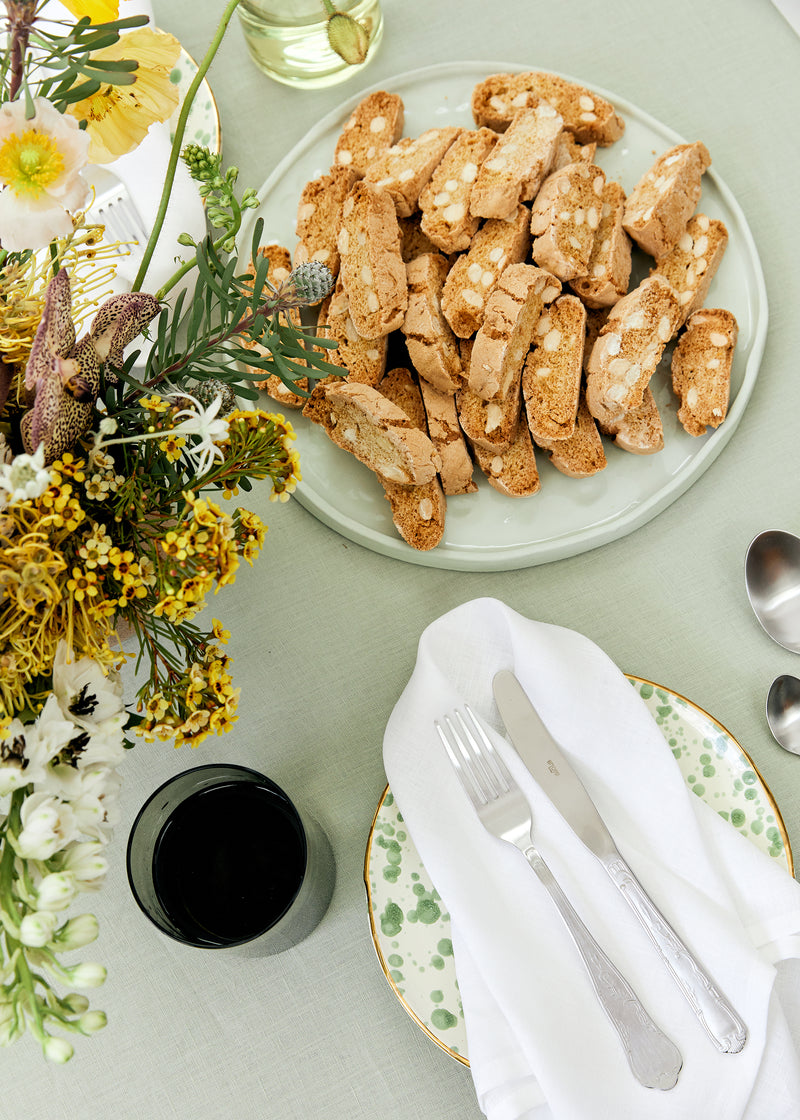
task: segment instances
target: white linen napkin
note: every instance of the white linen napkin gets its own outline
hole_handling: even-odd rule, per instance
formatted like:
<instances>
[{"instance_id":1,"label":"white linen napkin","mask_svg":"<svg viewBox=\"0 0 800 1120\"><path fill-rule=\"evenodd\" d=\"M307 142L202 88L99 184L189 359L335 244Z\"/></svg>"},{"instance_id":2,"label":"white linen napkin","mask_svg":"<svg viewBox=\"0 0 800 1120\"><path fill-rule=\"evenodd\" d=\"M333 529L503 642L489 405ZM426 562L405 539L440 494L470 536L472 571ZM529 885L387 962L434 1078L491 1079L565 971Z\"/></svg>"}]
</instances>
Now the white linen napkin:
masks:
<instances>
[{"instance_id":1,"label":"white linen napkin","mask_svg":"<svg viewBox=\"0 0 800 1120\"><path fill-rule=\"evenodd\" d=\"M800 0L772 0L774 6L778 9L795 32L800 36Z\"/></svg>"},{"instance_id":2,"label":"white linen napkin","mask_svg":"<svg viewBox=\"0 0 800 1120\"><path fill-rule=\"evenodd\" d=\"M387 724L383 757L390 786L422 859L451 916L456 969L463 1003L471 1069L480 1105L490 1120L740 1120L790 1120L800 1099L800 1064L777 997L775 961L800 955L800 887L787 872L689 791L660 730L626 678L597 646L576 632L526 619L495 599L481 599L462 605L431 624L421 636L416 667ZM532 805L537 845L586 925L629 981L655 1021L681 1050L684 1062L677 1086L667 1092L643 1088L631 1075L620 1042L596 1000L574 946L551 900L520 852L489 835L464 794L434 730L433 721L466 700L482 719ZM749 1029L749 1041L739 1055L719 1054L657 955L647 935L595 857L587 851L536 784L506 740L491 690L493 674L501 668L513 670L584 782L631 868L743 1017Z\"/></svg>"}]
</instances>

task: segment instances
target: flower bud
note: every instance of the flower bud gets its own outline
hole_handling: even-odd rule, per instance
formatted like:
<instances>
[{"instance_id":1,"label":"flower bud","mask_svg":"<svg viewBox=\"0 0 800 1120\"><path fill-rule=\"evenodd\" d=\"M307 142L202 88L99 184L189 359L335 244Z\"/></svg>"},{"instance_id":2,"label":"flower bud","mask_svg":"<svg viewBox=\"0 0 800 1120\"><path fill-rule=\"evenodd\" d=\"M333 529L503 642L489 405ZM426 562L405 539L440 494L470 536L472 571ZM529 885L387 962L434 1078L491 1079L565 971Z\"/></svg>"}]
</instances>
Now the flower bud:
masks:
<instances>
[{"instance_id":1,"label":"flower bud","mask_svg":"<svg viewBox=\"0 0 800 1120\"><path fill-rule=\"evenodd\" d=\"M86 913L71 919L60 928L54 938L55 943L59 951L65 951L84 947L94 941L98 937L99 926L95 915Z\"/></svg>"},{"instance_id":2,"label":"flower bud","mask_svg":"<svg viewBox=\"0 0 800 1120\"><path fill-rule=\"evenodd\" d=\"M82 994L76 992L72 992L61 998L62 1005L69 1011L79 1015L88 1011L90 1005L87 997Z\"/></svg>"},{"instance_id":3,"label":"flower bud","mask_svg":"<svg viewBox=\"0 0 800 1120\"><path fill-rule=\"evenodd\" d=\"M104 983L107 973L106 967L94 962L84 962L64 970L71 983L80 988L89 988L98 987Z\"/></svg>"},{"instance_id":4,"label":"flower bud","mask_svg":"<svg viewBox=\"0 0 800 1120\"><path fill-rule=\"evenodd\" d=\"M64 1064L73 1056L74 1050L70 1043L64 1039L52 1036L47 1036L43 1042L43 1051L46 1058L51 1061L57 1064Z\"/></svg>"},{"instance_id":5,"label":"flower bud","mask_svg":"<svg viewBox=\"0 0 800 1120\"><path fill-rule=\"evenodd\" d=\"M76 883L70 874L62 872L53 872L43 878L36 893L37 906L39 910L59 911L67 907L76 895Z\"/></svg>"},{"instance_id":6,"label":"flower bud","mask_svg":"<svg viewBox=\"0 0 800 1120\"><path fill-rule=\"evenodd\" d=\"M18 938L23 945L35 948L40 948L46 945L52 939L57 919L55 913L48 911L42 911L26 915L20 923Z\"/></svg>"},{"instance_id":7,"label":"flower bud","mask_svg":"<svg viewBox=\"0 0 800 1120\"><path fill-rule=\"evenodd\" d=\"M107 1025L107 1015L102 1011L97 1010L87 1012L80 1017L77 1024L82 1033L88 1035L93 1034L102 1029Z\"/></svg>"},{"instance_id":8,"label":"flower bud","mask_svg":"<svg viewBox=\"0 0 800 1120\"><path fill-rule=\"evenodd\" d=\"M348 65L355 65L364 62L369 48L370 37L365 27L351 16L340 12L336 12L328 19L327 32L330 46Z\"/></svg>"}]
</instances>

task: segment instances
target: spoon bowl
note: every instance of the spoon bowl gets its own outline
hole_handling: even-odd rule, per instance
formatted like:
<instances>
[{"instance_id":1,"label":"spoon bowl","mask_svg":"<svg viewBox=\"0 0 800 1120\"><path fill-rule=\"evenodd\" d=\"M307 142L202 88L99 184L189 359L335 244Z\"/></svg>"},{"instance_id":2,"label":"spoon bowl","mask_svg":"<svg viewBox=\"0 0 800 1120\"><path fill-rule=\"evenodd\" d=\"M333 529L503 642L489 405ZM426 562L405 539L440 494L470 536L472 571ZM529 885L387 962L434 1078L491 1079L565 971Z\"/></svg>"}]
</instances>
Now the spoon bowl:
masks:
<instances>
[{"instance_id":1,"label":"spoon bowl","mask_svg":"<svg viewBox=\"0 0 800 1120\"><path fill-rule=\"evenodd\" d=\"M791 675L781 675L774 680L769 690L766 703L766 713L767 721L773 736L780 746L791 753L800 754L800 679Z\"/></svg>"},{"instance_id":2,"label":"spoon bowl","mask_svg":"<svg viewBox=\"0 0 800 1120\"><path fill-rule=\"evenodd\" d=\"M777 530L769 530L756 535L748 549L745 562L745 584L749 600L757 619L767 634L777 643L788 650L800 653L800 538L788 532Z\"/></svg>"}]
</instances>

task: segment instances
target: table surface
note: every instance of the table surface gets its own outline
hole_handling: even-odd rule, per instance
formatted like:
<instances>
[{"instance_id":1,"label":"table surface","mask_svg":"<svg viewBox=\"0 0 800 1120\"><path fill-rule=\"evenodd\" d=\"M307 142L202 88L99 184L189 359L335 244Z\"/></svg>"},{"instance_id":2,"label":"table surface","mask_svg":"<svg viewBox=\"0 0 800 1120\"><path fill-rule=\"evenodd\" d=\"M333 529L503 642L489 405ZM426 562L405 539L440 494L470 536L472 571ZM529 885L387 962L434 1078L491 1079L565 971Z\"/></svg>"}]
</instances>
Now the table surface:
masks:
<instances>
[{"instance_id":1,"label":"table surface","mask_svg":"<svg viewBox=\"0 0 800 1120\"><path fill-rule=\"evenodd\" d=\"M362 876L366 840L385 780L381 750L384 725L412 670L419 634L438 615L475 596L496 596L527 616L577 629L595 641L626 671L667 685L717 717L744 745L775 795L796 852L800 853L800 760L779 750L763 719L766 691L774 675L799 671L797 659L768 640L751 613L743 585L743 556L752 537L765 527L800 531L798 496L800 382L792 371L800 348L798 233L794 217L800 169L794 108L800 103L800 41L768 0L573 0L569 3L384 0L386 38L370 68L328 91L294 91L270 81L251 64L238 24L232 24L209 76L222 117L224 158L240 168L240 184L256 186L320 117L359 90L415 67L453 59L494 59L572 74L638 105L688 138L703 139L751 225L766 276L771 321L759 379L738 430L709 470L667 510L629 536L568 560L502 573L464 573L419 567L375 554L333 533L295 502L273 505L262 488L245 501L271 525L263 555L211 607L232 633L230 649L242 694L238 722L230 735L192 750L141 744L123 766L122 818L110 854L112 866L104 891L86 900L101 922L100 939L80 956L104 961L110 976L92 1003L107 1010L110 1025L97 1038L78 1041L76 1057L64 1068L49 1067L29 1039L4 1052L0 1117L31 1120L178 1118L276 1118L478 1120L470 1072L435 1046L404 1012L382 975L372 946ZM327 917L310 939L286 954L256 961L182 948L154 931L129 896L124 867L126 835L139 805L164 779L181 770L211 760L240 762L261 769L314 811L331 837L338 864L337 888ZM198 58L203 55L223 5L217 0L155 0L156 21Z\"/></svg>"}]
</instances>

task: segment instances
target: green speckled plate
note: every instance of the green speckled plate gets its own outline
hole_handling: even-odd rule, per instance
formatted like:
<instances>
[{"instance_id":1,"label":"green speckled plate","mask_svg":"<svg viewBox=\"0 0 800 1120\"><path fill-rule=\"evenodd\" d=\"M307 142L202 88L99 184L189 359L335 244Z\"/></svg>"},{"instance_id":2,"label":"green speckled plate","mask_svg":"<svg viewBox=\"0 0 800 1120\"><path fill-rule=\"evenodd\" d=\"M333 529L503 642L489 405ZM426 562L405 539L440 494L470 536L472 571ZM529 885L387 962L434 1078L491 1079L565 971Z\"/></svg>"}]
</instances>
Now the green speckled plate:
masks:
<instances>
[{"instance_id":1,"label":"green speckled plate","mask_svg":"<svg viewBox=\"0 0 800 1120\"><path fill-rule=\"evenodd\" d=\"M449 915L428 876L387 785L379 803L368 839L364 870L372 936L383 973L406 1010L434 1042L460 1062L468 1064L467 1041L450 940ZM684 697L658 685L630 675L628 679L646 703L675 756L688 787L766 853L778 860L793 875L793 859L786 830L775 800L751 759L724 726Z\"/></svg>"},{"instance_id":2,"label":"green speckled plate","mask_svg":"<svg viewBox=\"0 0 800 1120\"><path fill-rule=\"evenodd\" d=\"M208 82L204 79L198 90L191 107L184 136L185 143L196 143L206 147L215 155L221 151L221 124L217 106ZM177 63L170 75L170 80L179 87L179 105L170 121L171 131L170 140L174 139L174 131L181 106L191 83L198 70L197 64L186 51L182 49Z\"/></svg>"}]
</instances>

